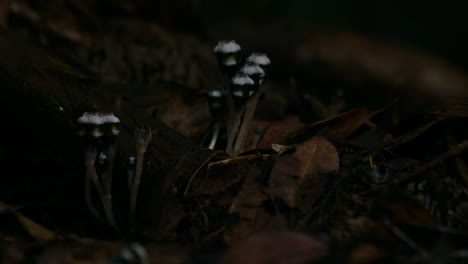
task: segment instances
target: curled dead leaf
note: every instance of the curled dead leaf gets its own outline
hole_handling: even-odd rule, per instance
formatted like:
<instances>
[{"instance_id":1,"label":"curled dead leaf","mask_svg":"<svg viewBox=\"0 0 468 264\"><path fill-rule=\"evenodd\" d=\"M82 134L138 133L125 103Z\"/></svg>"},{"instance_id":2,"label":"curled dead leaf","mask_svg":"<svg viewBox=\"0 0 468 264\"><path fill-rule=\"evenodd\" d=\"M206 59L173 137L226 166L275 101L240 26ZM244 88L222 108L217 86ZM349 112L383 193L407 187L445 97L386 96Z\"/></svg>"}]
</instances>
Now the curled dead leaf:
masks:
<instances>
[{"instance_id":1,"label":"curled dead leaf","mask_svg":"<svg viewBox=\"0 0 468 264\"><path fill-rule=\"evenodd\" d=\"M272 170L270 177L270 189L271 193L282 200L291 207L306 210L313 204L321 192L326 180L325 175L329 173L336 173L339 168L339 158L336 148L327 140L321 136L315 136L310 139L296 146L294 152L290 153L287 152L278 157Z\"/></svg>"}]
</instances>

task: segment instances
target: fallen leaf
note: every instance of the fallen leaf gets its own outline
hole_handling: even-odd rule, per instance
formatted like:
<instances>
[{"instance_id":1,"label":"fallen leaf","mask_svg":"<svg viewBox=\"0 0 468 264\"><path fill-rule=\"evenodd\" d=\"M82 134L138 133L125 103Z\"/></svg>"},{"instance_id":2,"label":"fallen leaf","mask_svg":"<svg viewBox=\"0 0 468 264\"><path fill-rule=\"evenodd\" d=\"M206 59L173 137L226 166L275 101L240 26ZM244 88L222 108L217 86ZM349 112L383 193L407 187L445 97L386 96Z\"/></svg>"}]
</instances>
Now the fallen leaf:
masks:
<instances>
[{"instance_id":1,"label":"fallen leaf","mask_svg":"<svg viewBox=\"0 0 468 264\"><path fill-rule=\"evenodd\" d=\"M271 193L278 197L291 207L303 210L309 209L321 192L322 188L326 181L325 174L338 172L339 166L339 158L336 148L327 140L321 136L315 136L310 139L296 146L294 152L290 153L286 153L278 157L272 170L270 177L270 189Z\"/></svg>"},{"instance_id":2,"label":"fallen leaf","mask_svg":"<svg viewBox=\"0 0 468 264\"><path fill-rule=\"evenodd\" d=\"M265 128L263 135L258 145L258 149L270 149L274 143L280 143L288 134L293 132L302 127L303 127L303 123L300 121L298 116L287 116L282 120L268 124Z\"/></svg>"}]
</instances>

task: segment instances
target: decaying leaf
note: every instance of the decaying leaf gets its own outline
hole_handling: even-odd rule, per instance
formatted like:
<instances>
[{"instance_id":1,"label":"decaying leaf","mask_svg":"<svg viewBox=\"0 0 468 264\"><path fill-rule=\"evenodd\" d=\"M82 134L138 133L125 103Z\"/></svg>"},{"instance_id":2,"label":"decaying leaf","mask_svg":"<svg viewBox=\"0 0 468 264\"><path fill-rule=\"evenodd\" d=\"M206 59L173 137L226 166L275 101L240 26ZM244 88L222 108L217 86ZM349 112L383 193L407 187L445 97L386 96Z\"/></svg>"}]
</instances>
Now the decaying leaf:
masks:
<instances>
[{"instance_id":1,"label":"decaying leaf","mask_svg":"<svg viewBox=\"0 0 468 264\"><path fill-rule=\"evenodd\" d=\"M296 146L294 152L290 153L286 153L278 157L270 175L271 193L285 202L289 206L303 210L307 210L313 204L320 193L326 181L325 174L337 172L339 168L339 159L337 151L333 145L322 136L315 136L310 139Z\"/></svg>"},{"instance_id":2,"label":"decaying leaf","mask_svg":"<svg viewBox=\"0 0 468 264\"><path fill-rule=\"evenodd\" d=\"M279 143L289 134L302 127L303 123L299 120L298 116L288 116L282 120L268 124L265 129L262 137L258 145L258 148L263 149L268 149L272 147L271 145L275 143Z\"/></svg>"}]
</instances>

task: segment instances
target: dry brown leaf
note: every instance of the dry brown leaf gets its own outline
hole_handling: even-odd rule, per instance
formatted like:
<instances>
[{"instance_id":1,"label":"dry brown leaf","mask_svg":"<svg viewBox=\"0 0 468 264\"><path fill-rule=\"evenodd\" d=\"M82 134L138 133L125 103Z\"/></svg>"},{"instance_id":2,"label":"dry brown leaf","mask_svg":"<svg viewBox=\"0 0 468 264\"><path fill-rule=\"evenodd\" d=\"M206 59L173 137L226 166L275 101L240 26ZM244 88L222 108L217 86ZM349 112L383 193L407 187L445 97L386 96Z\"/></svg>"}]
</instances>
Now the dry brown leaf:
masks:
<instances>
[{"instance_id":1,"label":"dry brown leaf","mask_svg":"<svg viewBox=\"0 0 468 264\"><path fill-rule=\"evenodd\" d=\"M270 123L265 129L264 133L258 145L258 149L270 149L272 144L281 142L288 134L293 132L302 127L304 123L300 122L300 121L298 116L287 116L282 120L275 122Z\"/></svg>"},{"instance_id":2,"label":"dry brown leaf","mask_svg":"<svg viewBox=\"0 0 468 264\"><path fill-rule=\"evenodd\" d=\"M294 153L287 153L278 157L270 175L271 189L272 194L281 199L289 206L303 210L307 210L313 204L320 193L325 182L324 174L337 172L339 168L339 158L336 148L327 140L321 136L314 136L314 137L296 146Z\"/></svg>"}]
</instances>

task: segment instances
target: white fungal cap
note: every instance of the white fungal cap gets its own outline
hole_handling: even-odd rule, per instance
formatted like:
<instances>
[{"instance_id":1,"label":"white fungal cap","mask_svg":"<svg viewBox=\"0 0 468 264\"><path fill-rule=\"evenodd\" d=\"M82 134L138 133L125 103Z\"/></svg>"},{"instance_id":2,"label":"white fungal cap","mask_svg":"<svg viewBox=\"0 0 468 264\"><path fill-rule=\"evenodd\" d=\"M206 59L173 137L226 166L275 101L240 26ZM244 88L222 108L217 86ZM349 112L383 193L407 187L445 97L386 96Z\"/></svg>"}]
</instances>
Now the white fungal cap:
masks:
<instances>
[{"instance_id":1,"label":"white fungal cap","mask_svg":"<svg viewBox=\"0 0 468 264\"><path fill-rule=\"evenodd\" d=\"M117 136L120 132L117 125L121 121L114 114L110 113L105 114L99 113L93 113L85 112L82 116L78 118L77 122L81 125L91 125L94 127L91 131L91 135L96 138L100 137L104 134L103 129L99 126L107 124L111 124L110 130L111 134ZM85 131L82 127L77 133L81 136L85 135Z\"/></svg>"},{"instance_id":2,"label":"white fungal cap","mask_svg":"<svg viewBox=\"0 0 468 264\"><path fill-rule=\"evenodd\" d=\"M252 53L246 60L247 62L251 64L257 64L255 65L265 66L270 65L271 62L267 55L262 53Z\"/></svg>"},{"instance_id":3,"label":"white fungal cap","mask_svg":"<svg viewBox=\"0 0 468 264\"><path fill-rule=\"evenodd\" d=\"M264 76L265 74L264 70L259 66L257 65L244 65L240 70L241 73L251 76L253 75Z\"/></svg>"},{"instance_id":4,"label":"white fungal cap","mask_svg":"<svg viewBox=\"0 0 468 264\"><path fill-rule=\"evenodd\" d=\"M103 114L100 114L103 124L110 125L109 129L111 134L115 136L117 136L120 132L120 131L117 125L121 122L120 121L113 113L107 113Z\"/></svg>"},{"instance_id":5,"label":"white fungal cap","mask_svg":"<svg viewBox=\"0 0 468 264\"><path fill-rule=\"evenodd\" d=\"M219 98L223 97L224 93L223 95L223 91L219 90L212 90L208 92L208 96L212 98Z\"/></svg>"},{"instance_id":6,"label":"white fungal cap","mask_svg":"<svg viewBox=\"0 0 468 264\"><path fill-rule=\"evenodd\" d=\"M100 154L98 156L98 160L101 162L105 162L106 159L107 161L107 157L105 153L104 152L100 152Z\"/></svg>"},{"instance_id":7,"label":"white fungal cap","mask_svg":"<svg viewBox=\"0 0 468 264\"><path fill-rule=\"evenodd\" d=\"M117 117L112 113L107 113L109 114L102 114L101 117L103 123L106 124L116 124L120 123L120 119Z\"/></svg>"},{"instance_id":8,"label":"white fungal cap","mask_svg":"<svg viewBox=\"0 0 468 264\"><path fill-rule=\"evenodd\" d=\"M219 41L217 45L215 46L214 51L216 53L221 53L226 54L239 52L241 49L241 47L233 40L229 40L231 41Z\"/></svg>"},{"instance_id":9,"label":"white fungal cap","mask_svg":"<svg viewBox=\"0 0 468 264\"><path fill-rule=\"evenodd\" d=\"M236 97L242 97L244 96L244 92L240 90L236 90L232 92L233 96Z\"/></svg>"},{"instance_id":10,"label":"white fungal cap","mask_svg":"<svg viewBox=\"0 0 468 264\"><path fill-rule=\"evenodd\" d=\"M81 124L98 125L102 125L103 123L103 121L101 117L98 113L93 113L85 112L82 116L78 118L77 122L79 123L77 124Z\"/></svg>"},{"instance_id":11,"label":"white fungal cap","mask_svg":"<svg viewBox=\"0 0 468 264\"><path fill-rule=\"evenodd\" d=\"M241 86L248 85L254 85L254 81L248 76L246 75L236 75L231 81L232 84Z\"/></svg>"}]
</instances>

